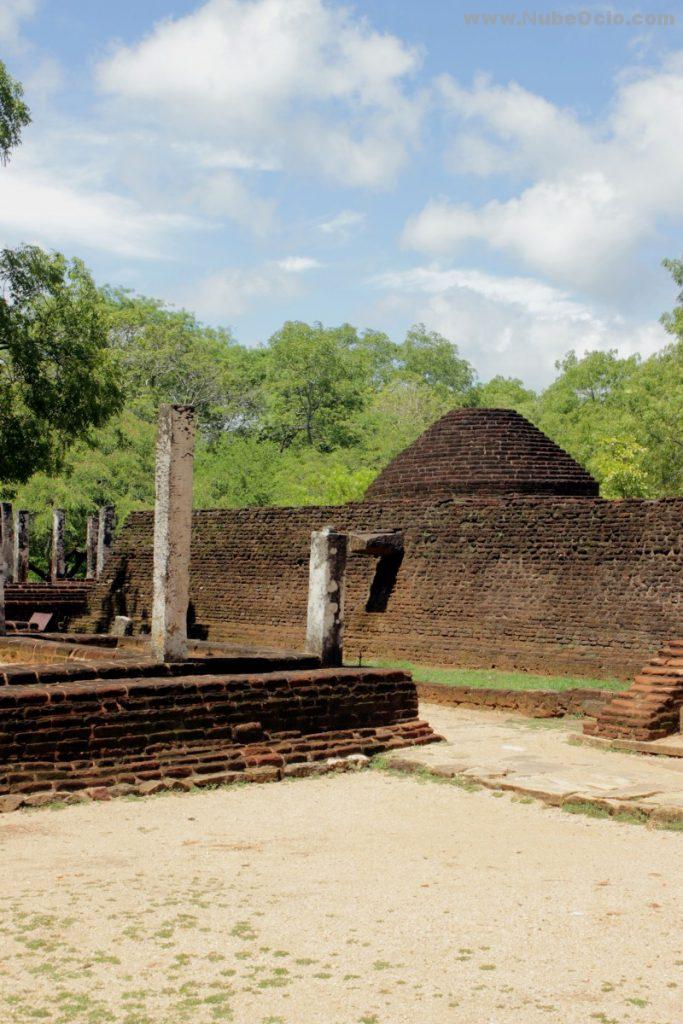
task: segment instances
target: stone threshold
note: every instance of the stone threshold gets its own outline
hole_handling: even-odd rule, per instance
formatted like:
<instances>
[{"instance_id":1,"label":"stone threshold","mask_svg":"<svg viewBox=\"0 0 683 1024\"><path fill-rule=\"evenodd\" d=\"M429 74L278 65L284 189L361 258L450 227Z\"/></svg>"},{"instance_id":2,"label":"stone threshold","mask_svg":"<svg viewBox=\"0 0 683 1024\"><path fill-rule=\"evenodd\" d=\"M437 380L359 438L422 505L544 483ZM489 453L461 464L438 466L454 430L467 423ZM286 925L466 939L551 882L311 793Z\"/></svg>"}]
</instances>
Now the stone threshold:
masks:
<instances>
[{"instance_id":1,"label":"stone threshold","mask_svg":"<svg viewBox=\"0 0 683 1024\"><path fill-rule=\"evenodd\" d=\"M578 733L572 737L572 743L592 747L619 752L625 752L679 758L683 758L683 733L676 733L666 737L650 741L643 741L620 738L611 738Z\"/></svg>"}]
</instances>

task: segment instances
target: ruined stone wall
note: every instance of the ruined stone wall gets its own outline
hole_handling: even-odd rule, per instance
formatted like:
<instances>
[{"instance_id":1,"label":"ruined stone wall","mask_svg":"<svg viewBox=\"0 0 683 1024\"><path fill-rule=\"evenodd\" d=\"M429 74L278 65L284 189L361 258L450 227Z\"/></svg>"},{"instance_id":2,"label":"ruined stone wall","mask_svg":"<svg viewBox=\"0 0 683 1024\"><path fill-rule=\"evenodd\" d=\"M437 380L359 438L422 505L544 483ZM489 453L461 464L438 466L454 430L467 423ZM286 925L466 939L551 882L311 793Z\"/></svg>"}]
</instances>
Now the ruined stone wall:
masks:
<instances>
[{"instance_id":1,"label":"ruined stone wall","mask_svg":"<svg viewBox=\"0 0 683 1024\"><path fill-rule=\"evenodd\" d=\"M328 759L368 756L389 749L438 739L426 723L418 721L416 688L408 675L399 671L335 669L239 675L214 674L76 681L47 674L31 685L0 684L0 812L66 798L96 798L244 781L272 781L290 775L308 774Z\"/></svg>"},{"instance_id":2,"label":"ruined stone wall","mask_svg":"<svg viewBox=\"0 0 683 1024\"><path fill-rule=\"evenodd\" d=\"M598 499L545 497L456 499L433 506L425 503L362 503L330 508L210 510L195 512L193 522L190 619L195 633L212 639L301 649L305 632L310 532L329 524L338 529L404 529L405 555L385 611L364 611L376 561L354 554L348 562L346 660L409 659L429 663L630 678L665 639L679 633L683 609L683 499L606 501ZM149 628L152 598L152 513L134 513L122 529L104 579L97 582L89 616L78 621L78 629L106 630L113 614L131 614L138 630Z\"/></svg>"}]
</instances>

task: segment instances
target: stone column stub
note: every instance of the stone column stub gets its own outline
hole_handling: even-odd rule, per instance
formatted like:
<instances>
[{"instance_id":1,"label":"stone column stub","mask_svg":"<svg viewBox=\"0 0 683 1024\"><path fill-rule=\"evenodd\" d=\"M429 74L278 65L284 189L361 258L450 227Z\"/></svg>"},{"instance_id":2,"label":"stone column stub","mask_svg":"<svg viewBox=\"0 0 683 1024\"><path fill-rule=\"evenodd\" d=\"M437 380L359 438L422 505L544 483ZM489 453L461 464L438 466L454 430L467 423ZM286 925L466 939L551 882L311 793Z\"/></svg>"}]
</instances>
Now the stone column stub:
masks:
<instances>
[{"instance_id":1,"label":"stone column stub","mask_svg":"<svg viewBox=\"0 0 683 1024\"><path fill-rule=\"evenodd\" d=\"M14 577L14 520L12 503L4 501L0 503L0 521L1 553L4 576L6 582L12 582Z\"/></svg>"},{"instance_id":2,"label":"stone column stub","mask_svg":"<svg viewBox=\"0 0 683 1024\"><path fill-rule=\"evenodd\" d=\"M30 512L26 510L18 510L15 515L14 548L13 558L14 566L14 581L18 583L24 583L28 580L30 548Z\"/></svg>"},{"instance_id":3,"label":"stone column stub","mask_svg":"<svg viewBox=\"0 0 683 1024\"><path fill-rule=\"evenodd\" d=\"M193 407L185 405L163 405L159 411L156 456L156 488L154 528L153 600L151 645L153 655L161 662L182 661L187 657L187 613L189 601L189 581L192 509L193 464L195 424Z\"/></svg>"},{"instance_id":4,"label":"stone column stub","mask_svg":"<svg viewBox=\"0 0 683 1024\"><path fill-rule=\"evenodd\" d=\"M108 504L99 508L97 542L96 575L98 578L102 575L106 564L109 558L114 538L114 533L116 525L116 510L114 505Z\"/></svg>"},{"instance_id":5,"label":"stone column stub","mask_svg":"<svg viewBox=\"0 0 683 1024\"><path fill-rule=\"evenodd\" d=\"M51 578L52 582L63 580L66 574L65 555L65 514L64 510L58 509L53 509L52 516L52 538L51 561Z\"/></svg>"},{"instance_id":6,"label":"stone column stub","mask_svg":"<svg viewBox=\"0 0 683 1024\"><path fill-rule=\"evenodd\" d=\"M312 531L309 570L309 583L306 640L306 651L320 657L322 666L338 666L342 664L343 655L345 577L348 538L346 534L337 532L327 526L322 531Z\"/></svg>"}]
</instances>

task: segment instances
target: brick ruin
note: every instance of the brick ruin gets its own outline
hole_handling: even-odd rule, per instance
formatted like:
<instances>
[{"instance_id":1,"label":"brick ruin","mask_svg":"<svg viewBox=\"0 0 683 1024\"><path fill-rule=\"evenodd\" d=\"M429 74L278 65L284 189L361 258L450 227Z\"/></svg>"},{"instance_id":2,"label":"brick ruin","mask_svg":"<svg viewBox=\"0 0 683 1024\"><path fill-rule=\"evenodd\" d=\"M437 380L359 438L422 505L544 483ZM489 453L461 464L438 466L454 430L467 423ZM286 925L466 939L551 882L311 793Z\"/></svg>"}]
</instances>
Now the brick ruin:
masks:
<instances>
[{"instance_id":1,"label":"brick ruin","mask_svg":"<svg viewBox=\"0 0 683 1024\"><path fill-rule=\"evenodd\" d=\"M191 637L234 643L258 643L302 649L305 641L311 533L328 526L339 532L402 532L403 551L367 558L349 550L346 569L345 648L348 662L394 659L476 668L500 668L601 678L629 678L672 637L680 635L683 586L683 498L602 500L591 477L520 416L509 411L476 409L452 411L394 460L370 487L364 501L334 507L214 509L193 512L189 624ZM74 629L107 632L116 614L131 616L136 634L150 630L152 614L153 513L131 514L119 534L106 572L94 587L88 614L75 620Z\"/></svg>"},{"instance_id":2,"label":"brick ruin","mask_svg":"<svg viewBox=\"0 0 683 1024\"><path fill-rule=\"evenodd\" d=\"M187 640L187 622L194 426L191 406L161 409L158 435L151 638L111 635L17 634L0 638L0 812L62 800L69 802L131 794L147 795L166 789L182 790L237 781L262 782L353 767L380 751L438 740L428 724L419 720L416 688L409 674L398 671L342 667L343 604L332 602L329 583L316 588L311 557L311 620L320 624L310 635L320 638L320 653L286 652L280 637L276 651L264 648L262 636L257 648ZM329 612L335 607L340 613L332 644L325 642ZM56 516L52 565L58 565L63 522ZM321 579L329 581L329 550L323 545L320 558Z\"/></svg>"},{"instance_id":3,"label":"brick ruin","mask_svg":"<svg viewBox=\"0 0 683 1024\"><path fill-rule=\"evenodd\" d=\"M683 582L683 499L609 501L600 498L591 477L517 414L501 410L463 410L448 414L394 460L370 487L364 500L338 507L216 509L190 511L186 477L172 475L173 459L157 482L157 536L153 512L136 512L125 521L98 578L80 582L88 597L88 610L73 609L70 635L5 637L0 648L0 808L214 784L239 778L261 781L349 766L374 752L438 739L418 715L416 686L404 671L359 667L372 659L409 659L428 663L630 678L651 657L632 689L607 701L590 730L596 734L653 738L677 728L683 693L680 635ZM134 636L112 636L116 616L126 616ZM178 529L186 532L181 544L169 542Z\"/></svg>"}]
</instances>

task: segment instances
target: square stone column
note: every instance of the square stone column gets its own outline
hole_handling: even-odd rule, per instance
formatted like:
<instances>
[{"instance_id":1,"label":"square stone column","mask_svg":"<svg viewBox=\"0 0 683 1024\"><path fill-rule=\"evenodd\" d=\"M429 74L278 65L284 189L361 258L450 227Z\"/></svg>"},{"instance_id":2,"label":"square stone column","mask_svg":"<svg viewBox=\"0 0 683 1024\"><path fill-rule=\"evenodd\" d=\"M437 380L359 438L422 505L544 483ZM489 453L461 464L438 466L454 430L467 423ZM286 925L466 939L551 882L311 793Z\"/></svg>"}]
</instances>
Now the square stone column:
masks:
<instances>
[{"instance_id":1,"label":"square stone column","mask_svg":"<svg viewBox=\"0 0 683 1024\"><path fill-rule=\"evenodd\" d=\"M323 666L340 666L343 660L344 602L347 550L347 535L333 531L328 527L320 531L314 531L311 535L311 542L306 640L306 651L320 657Z\"/></svg>"},{"instance_id":2,"label":"square stone column","mask_svg":"<svg viewBox=\"0 0 683 1024\"><path fill-rule=\"evenodd\" d=\"M9 502L0 502L0 530L2 553L2 560L4 567L4 574L6 582L12 582L14 577L14 521L12 504Z\"/></svg>"},{"instance_id":3,"label":"square stone column","mask_svg":"<svg viewBox=\"0 0 683 1024\"><path fill-rule=\"evenodd\" d=\"M159 410L156 461L156 498L155 502L152 631L152 653L160 662L181 661L187 657L187 614L189 599L189 586L194 440L194 410L192 406L164 405Z\"/></svg>"},{"instance_id":4,"label":"square stone column","mask_svg":"<svg viewBox=\"0 0 683 1024\"><path fill-rule=\"evenodd\" d=\"M91 580L96 578L99 520L98 516L94 515L87 516L86 537L86 579Z\"/></svg>"},{"instance_id":5,"label":"square stone column","mask_svg":"<svg viewBox=\"0 0 683 1024\"><path fill-rule=\"evenodd\" d=\"M14 581L18 583L24 583L28 580L30 545L30 513L26 510L17 510L15 518L14 545L13 561L14 565Z\"/></svg>"},{"instance_id":6,"label":"square stone column","mask_svg":"<svg viewBox=\"0 0 683 1024\"><path fill-rule=\"evenodd\" d=\"M52 538L51 561L51 578L52 582L64 579L66 574L65 555L65 514L63 510L57 509L53 509L52 518Z\"/></svg>"},{"instance_id":7,"label":"square stone column","mask_svg":"<svg viewBox=\"0 0 683 1024\"><path fill-rule=\"evenodd\" d=\"M102 574L107 561L110 555L113 543L116 524L116 513L115 506L111 505L105 505L100 508L99 513L97 543L96 576L99 578Z\"/></svg>"}]
</instances>

